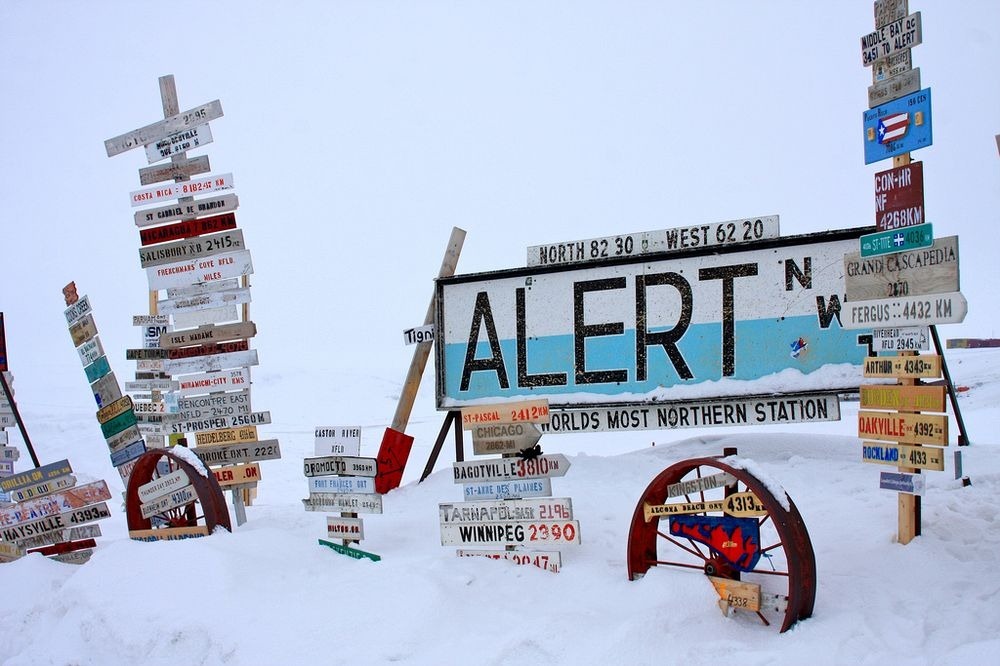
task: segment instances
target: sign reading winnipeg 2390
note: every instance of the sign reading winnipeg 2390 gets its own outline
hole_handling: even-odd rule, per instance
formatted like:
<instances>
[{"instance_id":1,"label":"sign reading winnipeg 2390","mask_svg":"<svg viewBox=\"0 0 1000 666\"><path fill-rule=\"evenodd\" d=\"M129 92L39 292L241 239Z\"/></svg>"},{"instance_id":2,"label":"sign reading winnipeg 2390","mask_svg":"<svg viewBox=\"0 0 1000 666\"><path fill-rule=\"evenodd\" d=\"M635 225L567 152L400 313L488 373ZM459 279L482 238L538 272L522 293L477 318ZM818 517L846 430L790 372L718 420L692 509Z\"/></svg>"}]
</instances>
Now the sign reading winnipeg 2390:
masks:
<instances>
[{"instance_id":1,"label":"sign reading winnipeg 2390","mask_svg":"<svg viewBox=\"0 0 1000 666\"><path fill-rule=\"evenodd\" d=\"M486 399L546 398L555 407L589 404L628 404L774 393L774 378L782 372L781 389L788 393L856 391L866 348L858 343L859 332L842 330L839 317L845 297L844 254L855 251L862 229L849 229L768 241L743 250L720 253L702 250L658 259L651 257L605 266L578 265L526 268L445 278L438 281L437 399L440 409L481 403Z\"/></svg>"}]
</instances>

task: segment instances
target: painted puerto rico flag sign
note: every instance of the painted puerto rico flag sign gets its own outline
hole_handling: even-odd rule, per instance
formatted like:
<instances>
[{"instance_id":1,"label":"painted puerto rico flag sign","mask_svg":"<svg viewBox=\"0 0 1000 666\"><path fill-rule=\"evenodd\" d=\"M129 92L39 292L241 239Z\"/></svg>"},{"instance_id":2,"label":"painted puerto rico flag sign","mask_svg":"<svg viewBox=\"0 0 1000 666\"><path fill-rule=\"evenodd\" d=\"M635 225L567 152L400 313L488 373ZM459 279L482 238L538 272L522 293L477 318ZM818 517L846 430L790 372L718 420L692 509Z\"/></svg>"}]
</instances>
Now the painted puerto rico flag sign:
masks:
<instances>
[{"instance_id":1,"label":"painted puerto rico flag sign","mask_svg":"<svg viewBox=\"0 0 1000 666\"><path fill-rule=\"evenodd\" d=\"M728 516L677 515L669 517L669 530L671 535L689 539L706 545L714 552L721 556L736 570L746 572L753 570L761 557L760 534L759 524L755 518L739 518Z\"/></svg>"},{"instance_id":2,"label":"painted puerto rico flag sign","mask_svg":"<svg viewBox=\"0 0 1000 666\"><path fill-rule=\"evenodd\" d=\"M863 112L865 164L868 164L932 145L931 108L931 90L927 88L912 94Z\"/></svg>"}]
</instances>

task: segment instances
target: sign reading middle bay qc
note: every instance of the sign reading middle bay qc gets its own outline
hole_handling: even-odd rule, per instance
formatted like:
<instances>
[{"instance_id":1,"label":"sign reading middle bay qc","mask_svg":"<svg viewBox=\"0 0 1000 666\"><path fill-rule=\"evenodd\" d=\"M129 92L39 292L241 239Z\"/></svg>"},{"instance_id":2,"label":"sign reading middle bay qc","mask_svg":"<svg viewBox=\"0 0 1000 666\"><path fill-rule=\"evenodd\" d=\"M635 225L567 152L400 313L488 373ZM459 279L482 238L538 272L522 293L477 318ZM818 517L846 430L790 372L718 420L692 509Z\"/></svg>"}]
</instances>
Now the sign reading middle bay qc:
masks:
<instances>
[{"instance_id":1,"label":"sign reading middle bay qc","mask_svg":"<svg viewBox=\"0 0 1000 666\"><path fill-rule=\"evenodd\" d=\"M736 380L742 394L770 394L774 385L759 381L794 368L795 379L783 383L788 392L856 390L858 379L842 370L844 364L860 366L866 353L855 333L842 330L838 319L845 296L843 255L857 250L862 229L848 229L762 242L727 252L705 250L624 260L613 265L585 264L516 269L438 279L437 399L439 408L475 407L487 402L544 399L556 407L618 404L731 396L733 386L721 387L719 379Z\"/></svg>"}]
</instances>

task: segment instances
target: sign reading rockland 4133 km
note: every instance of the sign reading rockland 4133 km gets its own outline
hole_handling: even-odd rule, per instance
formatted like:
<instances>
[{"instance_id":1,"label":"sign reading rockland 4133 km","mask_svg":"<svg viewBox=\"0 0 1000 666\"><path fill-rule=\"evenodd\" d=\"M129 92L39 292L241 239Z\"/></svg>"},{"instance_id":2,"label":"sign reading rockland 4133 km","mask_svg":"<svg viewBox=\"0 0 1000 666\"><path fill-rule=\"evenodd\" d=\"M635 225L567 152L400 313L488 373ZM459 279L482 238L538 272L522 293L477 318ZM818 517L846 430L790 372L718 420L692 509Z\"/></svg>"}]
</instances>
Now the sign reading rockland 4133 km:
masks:
<instances>
[{"instance_id":1,"label":"sign reading rockland 4133 km","mask_svg":"<svg viewBox=\"0 0 1000 666\"><path fill-rule=\"evenodd\" d=\"M613 265L585 264L516 269L443 278L436 281L439 335L436 342L437 402L440 409L466 408L493 401L515 406L517 400L544 399L557 408L674 401L773 393L777 375L784 393L856 391L865 350L856 333L844 331L839 322L845 295L843 255L857 250L862 229L848 229L759 242L728 250L709 249L623 260Z\"/></svg>"}]
</instances>

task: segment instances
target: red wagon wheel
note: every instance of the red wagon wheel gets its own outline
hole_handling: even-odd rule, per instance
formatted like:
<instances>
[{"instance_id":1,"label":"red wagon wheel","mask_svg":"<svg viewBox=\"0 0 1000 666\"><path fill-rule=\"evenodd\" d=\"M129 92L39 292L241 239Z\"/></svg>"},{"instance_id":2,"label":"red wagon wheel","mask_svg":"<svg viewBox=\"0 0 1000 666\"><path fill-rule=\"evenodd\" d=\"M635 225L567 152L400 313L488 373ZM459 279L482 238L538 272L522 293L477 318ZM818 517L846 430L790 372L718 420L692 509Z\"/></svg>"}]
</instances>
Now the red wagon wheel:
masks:
<instances>
[{"instance_id":1,"label":"red wagon wheel","mask_svg":"<svg viewBox=\"0 0 1000 666\"><path fill-rule=\"evenodd\" d=\"M653 565L687 571L699 571L710 577L721 598L719 604L727 614L733 609L746 608L754 612L767 625L778 624L782 633L797 621L810 617L813 609L816 587L815 557L805 525L792 500L785 494L781 501L757 478L735 460L705 457L681 461L665 469L646 488L633 515L628 542L628 573L630 581L641 578ZM759 608L747 602L746 589L759 593Z\"/></svg>"},{"instance_id":2,"label":"red wagon wheel","mask_svg":"<svg viewBox=\"0 0 1000 666\"><path fill-rule=\"evenodd\" d=\"M230 518L223 493L214 475L203 476L194 466L179 456L166 449L151 449L138 458L130 478L126 494L126 512L129 531L187 527L204 527L209 535L218 525L231 531ZM191 490L192 500L178 506L173 506L143 518L139 488L155 480L169 476L181 469L186 474Z\"/></svg>"}]
</instances>

